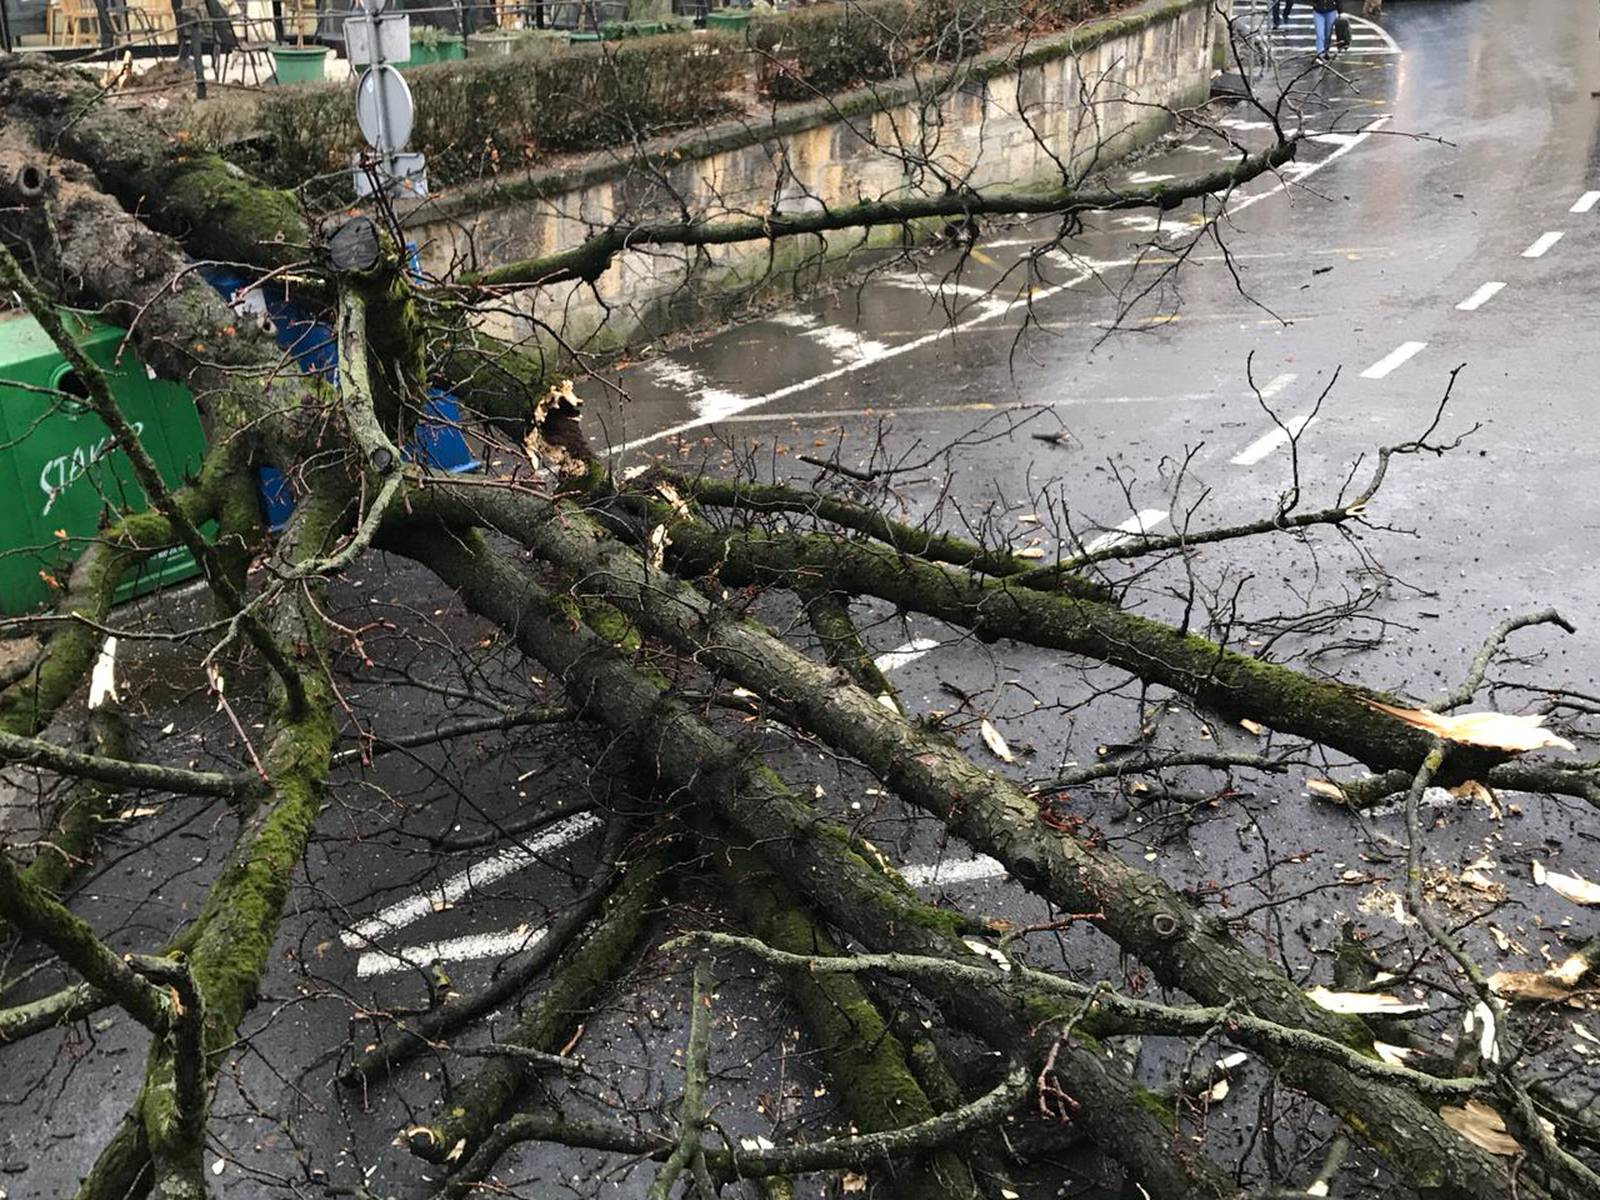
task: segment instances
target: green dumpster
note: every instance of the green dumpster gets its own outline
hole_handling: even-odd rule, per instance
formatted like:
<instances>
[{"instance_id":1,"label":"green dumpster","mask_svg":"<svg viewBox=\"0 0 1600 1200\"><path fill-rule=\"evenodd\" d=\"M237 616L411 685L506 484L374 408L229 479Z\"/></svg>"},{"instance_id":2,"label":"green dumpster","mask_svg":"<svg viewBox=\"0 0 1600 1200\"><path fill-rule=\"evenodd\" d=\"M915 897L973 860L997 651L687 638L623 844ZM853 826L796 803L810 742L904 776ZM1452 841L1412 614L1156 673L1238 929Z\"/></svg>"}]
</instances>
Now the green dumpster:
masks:
<instances>
[{"instance_id":1,"label":"green dumpster","mask_svg":"<svg viewBox=\"0 0 1600 1200\"><path fill-rule=\"evenodd\" d=\"M24 312L0 312L0 614L17 615L48 605L56 599L74 560L101 528L122 513L148 507L125 455L113 447L109 431L83 399L88 391L38 323ZM118 356L124 330L65 311L62 318L88 357L104 370L117 400L169 484L177 486L200 469L206 440L192 397L184 388L151 378L130 348ZM118 601L185 578L197 570L185 547L176 546L157 552L121 584Z\"/></svg>"},{"instance_id":2,"label":"green dumpster","mask_svg":"<svg viewBox=\"0 0 1600 1200\"><path fill-rule=\"evenodd\" d=\"M748 10L730 10L724 9L707 12L706 28L728 32L737 32L743 30L751 21L752 13Z\"/></svg>"}]
</instances>

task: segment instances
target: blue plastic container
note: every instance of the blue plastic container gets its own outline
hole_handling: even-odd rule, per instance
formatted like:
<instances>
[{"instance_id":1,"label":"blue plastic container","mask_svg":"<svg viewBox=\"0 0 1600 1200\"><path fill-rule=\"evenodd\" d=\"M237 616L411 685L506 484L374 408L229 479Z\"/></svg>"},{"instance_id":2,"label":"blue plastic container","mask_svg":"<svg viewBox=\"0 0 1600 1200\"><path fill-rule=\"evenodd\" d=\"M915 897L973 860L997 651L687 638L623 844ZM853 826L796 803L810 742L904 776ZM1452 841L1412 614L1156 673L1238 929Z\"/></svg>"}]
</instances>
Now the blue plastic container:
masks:
<instances>
[{"instance_id":1,"label":"blue plastic container","mask_svg":"<svg viewBox=\"0 0 1600 1200\"><path fill-rule=\"evenodd\" d=\"M257 286L243 273L224 267L205 267L201 273L241 315L263 321L280 348L289 354L303 373L337 384L337 349L334 328L313 318L306 310L289 299L286 285L276 280ZM437 388L428 388L423 418L403 451L404 457L453 474L479 470L483 463L473 456L462 431L460 405L454 396ZM281 531L294 507L294 493L288 482L276 468L262 467L257 474L263 516L272 531ZM421 275L418 248L408 243L408 268L414 279Z\"/></svg>"}]
</instances>

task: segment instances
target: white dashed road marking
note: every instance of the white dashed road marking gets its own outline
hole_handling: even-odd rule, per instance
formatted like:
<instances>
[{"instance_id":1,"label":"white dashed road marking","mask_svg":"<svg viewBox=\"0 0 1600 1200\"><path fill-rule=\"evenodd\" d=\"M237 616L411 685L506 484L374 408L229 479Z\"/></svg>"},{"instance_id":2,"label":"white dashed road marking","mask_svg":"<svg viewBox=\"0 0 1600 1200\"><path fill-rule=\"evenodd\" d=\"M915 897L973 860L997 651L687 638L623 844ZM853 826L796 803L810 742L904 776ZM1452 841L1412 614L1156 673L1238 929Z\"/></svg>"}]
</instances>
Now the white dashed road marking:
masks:
<instances>
[{"instance_id":1,"label":"white dashed road marking","mask_svg":"<svg viewBox=\"0 0 1600 1200\"><path fill-rule=\"evenodd\" d=\"M901 869L900 874L907 884L914 888L979 881L1003 876L1008 873L1003 864L987 855L967 860L945 860L935 863L912 865Z\"/></svg>"},{"instance_id":2,"label":"white dashed road marking","mask_svg":"<svg viewBox=\"0 0 1600 1200\"><path fill-rule=\"evenodd\" d=\"M1291 372L1284 372L1274 377L1258 391L1262 400L1271 400L1281 393L1296 380L1298 374Z\"/></svg>"},{"instance_id":3,"label":"white dashed road marking","mask_svg":"<svg viewBox=\"0 0 1600 1200\"><path fill-rule=\"evenodd\" d=\"M1464 300L1455 306L1459 311L1474 311L1481 307L1507 285L1502 281L1491 281L1483 284Z\"/></svg>"},{"instance_id":4,"label":"white dashed road marking","mask_svg":"<svg viewBox=\"0 0 1600 1200\"><path fill-rule=\"evenodd\" d=\"M1315 422L1316 418L1307 413L1289 419L1282 427L1276 428L1259 438L1230 460L1233 466L1253 466L1300 435L1305 429Z\"/></svg>"},{"instance_id":5,"label":"white dashed road marking","mask_svg":"<svg viewBox=\"0 0 1600 1200\"><path fill-rule=\"evenodd\" d=\"M1529 258L1537 258L1542 256L1558 242L1564 235L1564 231L1550 231L1544 233L1522 252L1522 257Z\"/></svg>"},{"instance_id":6,"label":"white dashed road marking","mask_svg":"<svg viewBox=\"0 0 1600 1200\"><path fill-rule=\"evenodd\" d=\"M1399 367L1426 347L1427 342L1407 341L1362 372L1360 377L1368 379L1382 379Z\"/></svg>"},{"instance_id":7,"label":"white dashed road marking","mask_svg":"<svg viewBox=\"0 0 1600 1200\"><path fill-rule=\"evenodd\" d=\"M535 863L543 856L553 852L599 828L602 820L593 813L580 813L562 820L531 839L510 847L474 864L446 880L436 888L430 888L389 906L340 935L345 946L354 949L371 946L376 939L393 934L436 911L449 907L471 893Z\"/></svg>"},{"instance_id":8,"label":"white dashed road marking","mask_svg":"<svg viewBox=\"0 0 1600 1200\"><path fill-rule=\"evenodd\" d=\"M1569 212L1576 214L1582 214L1591 211L1600 201L1600 191L1587 191L1570 207Z\"/></svg>"},{"instance_id":9,"label":"white dashed road marking","mask_svg":"<svg viewBox=\"0 0 1600 1200\"><path fill-rule=\"evenodd\" d=\"M928 638L917 638L876 657L873 661L878 671L886 673L904 666L922 657L940 644L937 640Z\"/></svg>"},{"instance_id":10,"label":"white dashed road marking","mask_svg":"<svg viewBox=\"0 0 1600 1200\"><path fill-rule=\"evenodd\" d=\"M548 929L540 927L533 929L510 929L409 946L393 952L369 951L361 954L357 964L357 976L363 978L397 973L425 967L433 961L454 962L506 956L528 948L543 939Z\"/></svg>"},{"instance_id":11,"label":"white dashed road marking","mask_svg":"<svg viewBox=\"0 0 1600 1200\"><path fill-rule=\"evenodd\" d=\"M749 408L760 407L805 392L859 370L875 362L897 357L937 343L950 335L983 326L1025 305L1036 305L1093 277L1093 271L1083 270L1058 284L1040 288L1013 300L982 306L974 317L883 349L876 359L866 354L807 379L796 381L750 400ZM1376 117L1349 141L1334 148L1326 157L1311 165L1297 180L1283 179L1273 186L1251 194L1227 205L1224 213L1231 218L1255 204L1301 183L1306 177L1340 160L1390 121L1389 115ZM622 443L612 451L618 455L715 422L713 417L697 415L691 419ZM820 323L812 314L789 312L767 318L797 328L810 330ZM1130 265L1139 260L1127 260L1116 265Z\"/></svg>"},{"instance_id":12,"label":"white dashed road marking","mask_svg":"<svg viewBox=\"0 0 1600 1200\"><path fill-rule=\"evenodd\" d=\"M1168 515L1167 511L1148 509L1138 512L1112 529L1090 540L1083 548L1085 553L1092 554L1119 545L1137 535L1150 534Z\"/></svg>"}]
</instances>

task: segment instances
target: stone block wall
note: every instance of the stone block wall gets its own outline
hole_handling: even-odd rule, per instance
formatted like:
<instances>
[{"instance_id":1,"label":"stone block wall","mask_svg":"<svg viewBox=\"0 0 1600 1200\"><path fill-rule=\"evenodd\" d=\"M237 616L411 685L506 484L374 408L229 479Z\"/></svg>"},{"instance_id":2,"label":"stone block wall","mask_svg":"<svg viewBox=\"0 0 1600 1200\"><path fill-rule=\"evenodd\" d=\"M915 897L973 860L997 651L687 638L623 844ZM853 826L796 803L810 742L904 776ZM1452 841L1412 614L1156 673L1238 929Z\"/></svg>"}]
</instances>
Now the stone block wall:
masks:
<instances>
[{"instance_id":1,"label":"stone block wall","mask_svg":"<svg viewBox=\"0 0 1600 1200\"><path fill-rule=\"evenodd\" d=\"M1051 187L1104 166L1167 129L1171 110L1205 101L1213 68L1214 14L1210 0L1150 0L1108 19L1027 46L996 49L952 72L931 70L822 103L779 111L777 118L731 123L652 143L642 155L597 154L574 166L449 192L418 207L407 219L428 271L444 276L566 250L613 221L731 216L812 209L943 189L951 177L982 189ZM900 241L906 231L888 227L725 247L645 249L624 253L595 284L569 284L509 294L486 319L490 332L518 339L534 336L574 351L607 352L668 329L727 315L762 290L802 287L845 264L858 251Z\"/></svg>"}]
</instances>

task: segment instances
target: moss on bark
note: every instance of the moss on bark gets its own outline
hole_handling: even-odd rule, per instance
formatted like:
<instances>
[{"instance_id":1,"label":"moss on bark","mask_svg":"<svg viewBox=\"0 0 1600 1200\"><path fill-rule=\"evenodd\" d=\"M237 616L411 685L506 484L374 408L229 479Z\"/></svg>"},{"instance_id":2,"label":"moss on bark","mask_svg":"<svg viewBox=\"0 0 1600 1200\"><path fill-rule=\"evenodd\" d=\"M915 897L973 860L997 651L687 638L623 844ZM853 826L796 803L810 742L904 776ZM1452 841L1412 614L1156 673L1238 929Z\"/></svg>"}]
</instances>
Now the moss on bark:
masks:
<instances>
[{"instance_id":1,"label":"moss on bark","mask_svg":"<svg viewBox=\"0 0 1600 1200\"><path fill-rule=\"evenodd\" d=\"M815 977L792 972L785 981L824 1053L831 1076L841 1091L855 1127L868 1132L899 1128L930 1119L936 1111L912 1071L904 1045L893 1034L860 983L845 975ZM795 896L749 852L734 850L717 857L719 873L752 932L765 943L793 953L835 955L839 949ZM900 1197L945 1200L980 1196L968 1166L954 1148L945 1148L918 1161L896 1177L895 1191Z\"/></svg>"}]
</instances>

